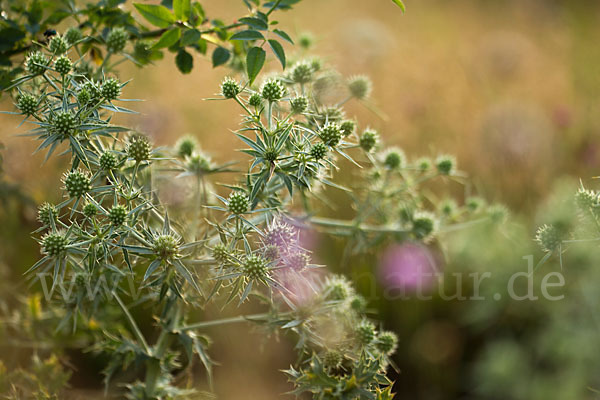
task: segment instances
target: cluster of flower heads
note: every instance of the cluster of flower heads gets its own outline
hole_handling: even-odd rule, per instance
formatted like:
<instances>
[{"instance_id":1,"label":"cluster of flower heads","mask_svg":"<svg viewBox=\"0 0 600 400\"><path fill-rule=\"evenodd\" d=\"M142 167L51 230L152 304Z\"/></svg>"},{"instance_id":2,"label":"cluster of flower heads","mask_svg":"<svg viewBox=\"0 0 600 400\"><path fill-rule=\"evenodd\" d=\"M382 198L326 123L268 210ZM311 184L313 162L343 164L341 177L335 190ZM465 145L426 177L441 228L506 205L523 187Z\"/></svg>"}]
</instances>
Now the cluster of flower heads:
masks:
<instances>
[{"instance_id":1,"label":"cluster of flower heads","mask_svg":"<svg viewBox=\"0 0 600 400\"><path fill-rule=\"evenodd\" d=\"M262 251L265 257L279 266L292 269L294 271L300 271L310 263L310 253L300 245L298 229L286 222L280 217L276 217L266 229L264 233Z\"/></svg>"}]
</instances>

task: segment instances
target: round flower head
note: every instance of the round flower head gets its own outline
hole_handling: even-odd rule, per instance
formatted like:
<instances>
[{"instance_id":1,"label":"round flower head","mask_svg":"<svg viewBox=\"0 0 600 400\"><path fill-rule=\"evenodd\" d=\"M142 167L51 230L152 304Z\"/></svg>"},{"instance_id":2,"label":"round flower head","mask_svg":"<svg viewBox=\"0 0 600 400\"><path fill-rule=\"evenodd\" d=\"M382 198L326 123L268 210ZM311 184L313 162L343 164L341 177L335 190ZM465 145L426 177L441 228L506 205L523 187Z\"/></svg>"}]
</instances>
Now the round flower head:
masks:
<instances>
[{"instance_id":1,"label":"round flower head","mask_svg":"<svg viewBox=\"0 0 600 400\"><path fill-rule=\"evenodd\" d=\"M592 208L598 205L599 200L598 195L595 191L590 190L586 190L586 189L582 187L577 192L575 196L575 201L580 210L587 211Z\"/></svg>"},{"instance_id":2,"label":"round flower head","mask_svg":"<svg viewBox=\"0 0 600 400\"><path fill-rule=\"evenodd\" d=\"M121 86L118 80L114 78L111 78L103 82L101 89L102 96L108 100L114 100L118 98L121 94Z\"/></svg>"},{"instance_id":3,"label":"round flower head","mask_svg":"<svg viewBox=\"0 0 600 400\"><path fill-rule=\"evenodd\" d=\"M299 248L291 248L281 256L283 262L285 266L292 269L292 270L299 271L305 268L310 262L310 257L307 252Z\"/></svg>"},{"instance_id":4,"label":"round flower head","mask_svg":"<svg viewBox=\"0 0 600 400\"><path fill-rule=\"evenodd\" d=\"M414 214L412 220L412 231L417 238L421 239L426 238L433 234L437 227L437 222L434 215L432 213L425 211L419 211Z\"/></svg>"},{"instance_id":5,"label":"round flower head","mask_svg":"<svg viewBox=\"0 0 600 400\"><path fill-rule=\"evenodd\" d=\"M183 158L191 156L198 146L198 144L195 138L191 136L187 136L180 138L177 142L175 146L177 154L180 158Z\"/></svg>"},{"instance_id":6,"label":"round flower head","mask_svg":"<svg viewBox=\"0 0 600 400\"><path fill-rule=\"evenodd\" d=\"M451 216L456 212L457 206L456 202L452 199L444 199L438 206L438 207L440 211L443 215L447 217Z\"/></svg>"},{"instance_id":7,"label":"round flower head","mask_svg":"<svg viewBox=\"0 0 600 400\"><path fill-rule=\"evenodd\" d=\"M443 175L449 175L453 174L456 166L456 162L454 157L446 155L440 155L436 160L436 167L439 173Z\"/></svg>"},{"instance_id":8,"label":"round flower head","mask_svg":"<svg viewBox=\"0 0 600 400\"><path fill-rule=\"evenodd\" d=\"M554 226L550 225L544 225L539 227L536 233L536 237L535 239L542 249L544 251L548 252L553 251L560 246L562 241L560 235L558 231Z\"/></svg>"},{"instance_id":9,"label":"round flower head","mask_svg":"<svg viewBox=\"0 0 600 400\"><path fill-rule=\"evenodd\" d=\"M97 214L98 210L96 206L92 203L87 203L83 208L83 213L87 218L91 218L95 216Z\"/></svg>"},{"instance_id":10,"label":"round flower head","mask_svg":"<svg viewBox=\"0 0 600 400\"><path fill-rule=\"evenodd\" d=\"M203 154L195 151L192 155L187 158L186 166L187 170L197 175L200 175L208 172L212 169L210 160L207 156Z\"/></svg>"},{"instance_id":11,"label":"round flower head","mask_svg":"<svg viewBox=\"0 0 600 400\"><path fill-rule=\"evenodd\" d=\"M68 244L68 241L64 233L50 233L45 235L42 239L42 252L47 255L53 257L58 256L65 252L66 248Z\"/></svg>"},{"instance_id":12,"label":"round flower head","mask_svg":"<svg viewBox=\"0 0 600 400\"><path fill-rule=\"evenodd\" d=\"M112 29L109 33L106 39L106 44L107 50L111 53L116 53L120 52L124 49L128 39L128 33L122 28L118 27Z\"/></svg>"},{"instance_id":13,"label":"round flower head","mask_svg":"<svg viewBox=\"0 0 600 400\"><path fill-rule=\"evenodd\" d=\"M70 72L72 68L72 64L71 60L67 57L66 56L62 56L55 60L54 66L56 71L62 75L66 75Z\"/></svg>"},{"instance_id":14,"label":"round flower head","mask_svg":"<svg viewBox=\"0 0 600 400\"><path fill-rule=\"evenodd\" d=\"M64 137L70 136L74 134L76 130L77 126L77 121L75 115L69 111L59 111L51 117L51 121L52 129L55 133Z\"/></svg>"},{"instance_id":15,"label":"round flower head","mask_svg":"<svg viewBox=\"0 0 600 400\"><path fill-rule=\"evenodd\" d=\"M371 344L375 339L376 333L375 326L370 321L364 320L357 326L355 332L358 343L364 346Z\"/></svg>"},{"instance_id":16,"label":"round flower head","mask_svg":"<svg viewBox=\"0 0 600 400\"><path fill-rule=\"evenodd\" d=\"M432 167L432 160L427 157L423 157L416 160L415 165L418 170L422 172L426 172L429 171Z\"/></svg>"},{"instance_id":17,"label":"round flower head","mask_svg":"<svg viewBox=\"0 0 600 400\"><path fill-rule=\"evenodd\" d=\"M86 81L83 85L81 91L87 91L89 98L89 102L90 100L93 104L98 103L101 98L102 94L101 89L98 84L93 81Z\"/></svg>"},{"instance_id":18,"label":"round flower head","mask_svg":"<svg viewBox=\"0 0 600 400\"><path fill-rule=\"evenodd\" d=\"M100 168L105 171L109 171L114 169L117 167L118 161L118 160L115 154L110 151L106 151L101 155L99 160Z\"/></svg>"},{"instance_id":19,"label":"round flower head","mask_svg":"<svg viewBox=\"0 0 600 400\"><path fill-rule=\"evenodd\" d=\"M45 202L39 206L38 211L38 215L37 217L40 223L44 226L49 226L58 219L58 212L59 212L57 207L49 203Z\"/></svg>"},{"instance_id":20,"label":"round flower head","mask_svg":"<svg viewBox=\"0 0 600 400\"><path fill-rule=\"evenodd\" d=\"M135 135L130 138L127 148L128 157L133 159L138 163L149 159L151 155L152 147L147 137L142 135Z\"/></svg>"},{"instance_id":21,"label":"round flower head","mask_svg":"<svg viewBox=\"0 0 600 400\"><path fill-rule=\"evenodd\" d=\"M348 81L348 88L352 96L358 99L364 99L368 97L371 92L372 86L370 79L365 76L357 76L351 77Z\"/></svg>"},{"instance_id":22,"label":"round flower head","mask_svg":"<svg viewBox=\"0 0 600 400\"><path fill-rule=\"evenodd\" d=\"M297 245L298 233L295 228L279 218L275 218L265 231L263 240L266 245L273 245L281 249L286 250Z\"/></svg>"},{"instance_id":23,"label":"round flower head","mask_svg":"<svg viewBox=\"0 0 600 400\"><path fill-rule=\"evenodd\" d=\"M316 72L321 70L322 66L323 63L321 59L316 57L312 59L311 59L310 63L313 70L314 71Z\"/></svg>"},{"instance_id":24,"label":"round flower head","mask_svg":"<svg viewBox=\"0 0 600 400\"><path fill-rule=\"evenodd\" d=\"M71 27L64 33L64 38L69 44L73 44L80 40L83 36L81 30L76 27Z\"/></svg>"},{"instance_id":25,"label":"round flower head","mask_svg":"<svg viewBox=\"0 0 600 400\"><path fill-rule=\"evenodd\" d=\"M333 123L329 123L323 127L319 134L322 141L327 145L332 147L337 145L340 141L342 136L339 125Z\"/></svg>"},{"instance_id":26,"label":"round flower head","mask_svg":"<svg viewBox=\"0 0 600 400\"><path fill-rule=\"evenodd\" d=\"M389 331L385 331L380 333L377 337L376 342L376 346L378 350L384 354L389 355L393 353L396 349L398 342L398 338L396 334Z\"/></svg>"},{"instance_id":27,"label":"round flower head","mask_svg":"<svg viewBox=\"0 0 600 400\"><path fill-rule=\"evenodd\" d=\"M39 75L45 72L50 62L48 58L42 53L37 51L30 54L27 59L25 63L26 68L28 72L34 75Z\"/></svg>"},{"instance_id":28,"label":"round flower head","mask_svg":"<svg viewBox=\"0 0 600 400\"><path fill-rule=\"evenodd\" d=\"M352 120L346 120L341 123L340 128L341 132L344 137L346 137L354 133L356 129L356 122Z\"/></svg>"},{"instance_id":29,"label":"round flower head","mask_svg":"<svg viewBox=\"0 0 600 400\"><path fill-rule=\"evenodd\" d=\"M357 294L352 297L350 301L350 307L355 311L360 313L364 312L367 306L367 302L365 298L362 296Z\"/></svg>"},{"instance_id":30,"label":"round flower head","mask_svg":"<svg viewBox=\"0 0 600 400\"><path fill-rule=\"evenodd\" d=\"M115 205L117 206L114 206L109 210L108 217L110 221L113 226L120 226L126 221L127 217L127 211L124 206L120 205Z\"/></svg>"},{"instance_id":31,"label":"round flower head","mask_svg":"<svg viewBox=\"0 0 600 400\"><path fill-rule=\"evenodd\" d=\"M248 102L248 104L253 107L260 107L262 104L263 99L262 98L259 93L254 93L249 97Z\"/></svg>"},{"instance_id":32,"label":"round flower head","mask_svg":"<svg viewBox=\"0 0 600 400\"><path fill-rule=\"evenodd\" d=\"M303 84L310 82L312 79L314 71L313 72L312 66L307 62L303 61L296 64L293 68L291 75L292 80L296 83Z\"/></svg>"},{"instance_id":33,"label":"round flower head","mask_svg":"<svg viewBox=\"0 0 600 400\"><path fill-rule=\"evenodd\" d=\"M269 260L273 261L278 259L280 254L280 250L277 246L273 245L267 245L263 247L262 252L263 256L268 260Z\"/></svg>"},{"instance_id":34,"label":"round flower head","mask_svg":"<svg viewBox=\"0 0 600 400\"><path fill-rule=\"evenodd\" d=\"M91 184L89 176L87 173L80 170L76 170L74 171L70 171L65 174L63 178L64 185L66 190L71 198L77 198L82 196L86 194L91 188Z\"/></svg>"},{"instance_id":35,"label":"round flower head","mask_svg":"<svg viewBox=\"0 0 600 400\"><path fill-rule=\"evenodd\" d=\"M50 40L48 46L50 52L54 54L59 55L65 53L68 49L68 43L59 35L54 35Z\"/></svg>"},{"instance_id":36,"label":"round flower head","mask_svg":"<svg viewBox=\"0 0 600 400\"><path fill-rule=\"evenodd\" d=\"M405 159L404 153L401 149L395 148L389 148L384 154L383 163L386 168L392 170L398 169L403 167Z\"/></svg>"},{"instance_id":37,"label":"round flower head","mask_svg":"<svg viewBox=\"0 0 600 400\"><path fill-rule=\"evenodd\" d=\"M343 360L343 356L341 352L336 350L327 350L323 355L323 364L327 369L332 370L338 369L341 365Z\"/></svg>"},{"instance_id":38,"label":"round flower head","mask_svg":"<svg viewBox=\"0 0 600 400\"><path fill-rule=\"evenodd\" d=\"M487 212L492 222L500 224L505 222L506 219L508 215L508 211L506 207L500 204L495 204L488 207Z\"/></svg>"},{"instance_id":39,"label":"round flower head","mask_svg":"<svg viewBox=\"0 0 600 400\"><path fill-rule=\"evenodd\" d=\"M246 276L251 279L258 280L268 277L268 272L267 261L263 258L256 255L252 255L247 257L243 265L243 270Z\"/></svg>"},{"instance_id":40,"label":"round flower head","mask_svg":"<svg viewBox=\"0 0 600 400\"><path fill-rule=\"evenodd\" d=\"M354 291L352 287L346 278L340 275L334 275L327 278L324 284L323 289L323 293L326 300L338 301L342 301L347 299L353 295Z\"/></svg>"},{"instance_id":41,"label":"round flower head","mask_svg":"<svg viewBox=\"0 0 600 400\"><path fill-rule=\"evenodd\" d=\"M314 42L314 38L313 35L307 32L304 32L299 35L298 39L298 43L300 47L306 50L307 50L312 46Z\"/></svg>"},{"instance_id":42,"label":"round flower head","mask_svg":"<svg viewBox=\"0 0 600 400\"><path fill-rule=\"evenodd\" d=\"M212 252L212 256L215 260L221 264L222 264L228 261L229 257L229 252L227 248L224 244L218 244L213 248Z\"/></svg>"},{"instance_id":43,"label":"round flower head","mask_svg":"<svg viewBox=\"0 0 600 400\"><path fill-rule=\"evenodd\" d=\"M304 96L299 96L289 101L291 110L294 114L300 114L306 111L306 110L308 106L308 99Z\"/></svg>"},{"instance_id":44,"label":"round flower head","mask_svg":"<svg viewBox=\"0 0 600 400\"><path fill-rule=\"evenodd\" d=\"M372 130L367 130L365 131L364 131L360 138L359 143L360 146L364 151L369 152L374 149L378 142L379 138L379 137L378 133Z\"/></svg>"},{"instance_id":45,"label":"round flower head","mask_svg":"<svg viewBox=\"0 0 600 400\"><path fill-rule=\"evenodd\" d=\"M247 212L249 208L249 200L247 196L241 192L235 191L230 194L228 201L228 205L229 211L234 214L239 215Z\"/></svg>"},{"instance_id":46,"label":"round flower head","mask_svg":"<svg viewBox=\"0 0 600 400\"><path fill-rule=\"evenodd\" d=\"M38 99L32 95L27 93L23 93L18 97L17 102L17 108L25 115L33 115L37 111L38 105Z\"/></svg>"},{"instance_id":47,"label":"round flower head","mask_svg":"<svg viewBox=\"0 0 600 400\"><path fill-rule=\"evenodd\" d=\"M315 119L321 124L332 123L337 123L341 121L345 116L345 112L341 107L335 106L328 106L316 111Z\"/></svg>"},{"instance_id":48,"label":"round flower head","mask_svg":"<svg viewBox=\"0 0 600 400\"><path fill-rule=\"evenodd\" d=\"M320 160L322 159L327 155L328 149L326 145L322 143L316 143L311 147L310 151L310 155L316 160Z\"/></svg>"},{"instance_id":49,"label":"round flower head","mask_svg":"<svg viewBox=\"0 0 600 400\"><path fill-rule=\"evenodd\" d=\"M485 203L485 202L482 198L474 196L470 197L468 197L465 201L465 205L467 209L471 212L476 212L480 210L484 207Z\"/></svg>"},{"instance_id":50,"label":"round flower head","mask_svg":"<svg viewBox=\"0 0 600 400\"><path fill-rule=\"evenodd\" d=\"M261 90L261 97L270 102L275 102L281 100L285 94L286 90L281 81L277 79L270 79L264 83Z\"/></svg>"},{"instance_id":51,"label":"round flower head","mask_svg":"<svg viewBox=\"0 0 600 400\"><path fill-rule=\"evenodd\" d=\"M179 239L174 236L170 234L164 234L156 237L152 243L152 247L155 254L160 258L164 260L169 259L175 256L179 249Z\"/></svg>"},{"instance_id":52,"label":"round flower head","mask_svg":"<svg viewBox=\"0 0 600 400\"><path fill-rule=\"evenodd\" d=\"M234 98L241 92L241 88L237 81L229 77L226 77L221 84L221 93L225 98L230 99Z\"/></svg>"}]
</instances>

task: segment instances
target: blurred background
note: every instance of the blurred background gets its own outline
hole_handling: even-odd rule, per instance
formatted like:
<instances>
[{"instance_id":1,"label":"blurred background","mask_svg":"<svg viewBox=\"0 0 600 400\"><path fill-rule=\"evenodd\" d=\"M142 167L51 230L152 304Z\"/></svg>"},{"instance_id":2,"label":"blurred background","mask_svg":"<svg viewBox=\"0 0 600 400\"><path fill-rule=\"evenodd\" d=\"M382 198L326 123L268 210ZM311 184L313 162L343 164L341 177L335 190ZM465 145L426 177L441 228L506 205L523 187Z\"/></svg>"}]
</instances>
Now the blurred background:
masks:
<instances>
[{"instance_id":1,"label":"blurred background","mask_svg":"<svg viewBox=\"0 0 600 400\"><path fill-rule=\"evenodd\" d=\"M476 192L490 201L506 204L512 213L504 226L484 225L449 233L429 249L451 283L452 274L491 270L493 277L480 287L486 301L444 300L434 295L432 300L395 300L385 295L385 286L369 278L376 274L382 253L356 257L340 266L343 242L321 240L316 246L317 257L336 271L355 278L384 328L397 331L401 342L394 359L399 371L393 374L399 399L600 399L599 270L600 253L596 246L575 245L564 255L562 269L567 284L556 292L565 296L561 301L516 302L507 298L496 300L490 295L502 290L511 274L528 269L524 256L531 255L536 263L543 255L533 240L537 226L565 208L580 180L593 189L600 159L600 3L592 0L417 0L406 0L407 12L403 17L389 0L305 0L291 13L283 15L280 21L295 38L310 31L316 41L309 54L321 56L345 75L366 74L373 79L372 110L357 103L347 106L349 115L381 132L386 144L400 146L412 157L442 153L456 154L460 167L471 179L466 188L449 185L446 189L459 195ZM216 162L229 160L240 144L229 131L238 128L238 111L232 103L203 101L216 93L226 70L212 68L209 60L196 55L192 75L182 76L170 60L142 69L122 67L120 78L134 80L125 90L125 97L145 99L134 107L142 113L123 122L149 134L157 144L170 144L183 134L193 134ZM59 178L67 160L53 159L42 167L43 154L31 155L37 144L14 135L23 132L17 117L1 115L0 122L4 176L3 193L21 193L20 201L0 202L0 271L4 313L14 302L7 296L27 290L21 274L38 258L39 250L29 234L37 228L35 204L59 200ZM280 371L294 361L291 343L284 338L264 338L262 332L238 325L219 332L211 353L222 365L215 370L217 395L222 399L276 399L291 389ZM102 384L97 370L80 354L71 355L78 372L71 384L74 393L95 392ZM230 19L244 12L239 0L206 0L205 9ZM554 257L534 277L536 291L545 273L562 270ZM0 351L2 360L17 356L18 350L7 342ZM0 109L12 109L9 98L2 97ZM279 69L277 61L270 62L271 69ZM472 289L465 281L464 294Z\"/></svg>"}]
</instances>

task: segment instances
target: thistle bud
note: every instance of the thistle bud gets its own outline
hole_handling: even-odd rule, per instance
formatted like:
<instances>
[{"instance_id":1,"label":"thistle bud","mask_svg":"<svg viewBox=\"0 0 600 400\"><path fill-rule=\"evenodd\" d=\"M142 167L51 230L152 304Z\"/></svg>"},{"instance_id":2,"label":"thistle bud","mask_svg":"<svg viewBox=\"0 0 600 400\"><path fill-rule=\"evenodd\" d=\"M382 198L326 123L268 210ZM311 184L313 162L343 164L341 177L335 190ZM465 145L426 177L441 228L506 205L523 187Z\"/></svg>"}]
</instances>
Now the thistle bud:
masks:
<instances>
[{"instance_id":1,"label":"thistle bud","mask_svg":"<svg viewBox=\"0 0 600 400\"><path fill-rule=\"evenodd\" d=\"M42 53L37 51L30 54L27 59L25 63L26 68L31 74L35 75L39 75L45 72L50 62L48 58Z\"/></svg>"},{"instance_id":2,"label":"thistle bud","mask_svg":"<svg viewBox=\"0 0 600 400\"><path fill-rule=\"evenodd\" d=\"M340 367L343 360L343 356L342 353L336 350L329 350L323 354L323 363L326 368L330 370L334 370L339 368Z\"/></svg>"},{"instance_id":3,"label":"thistle bud","mask_svg":"<svg viewBox=\"0 0 600 400\"><path fill-rule=\"evenodd\" d=\"M262 98L259 94L255 93L251 95L248 100L248 104L253 107L260 107L262 104L263 99Z\"/></svg>"},{"instance_id":4,"label":"thistle bud","mask_svg":"<svg viewBox=\"0 0 600 400\"><path fill-rule=\"evenodd\" d=\"M346 278L337 274L326 279L323 289L325 299L333 301L341 301L345 300L351 296L354 292L352 287Z\"/></svg>"},{"instance_id":5,"label":"thistle bud","mask_svg":"<svg viewBox=\"0 0 600 400\"><path fill-rule=\"evenodd\" d=\"M537 229L535 240L539 244L543 251L550 252L555 250L561 245L562 241L560 235L558 231L554 226L550 225L543 225Z\"/></svg>"},{"instance_id":6,"label":"thistle bud","mask_svg":"<svg viewBox=\"0 0 600 400\"><path fill-rule=\"evenodd\" d=\"M64 38L69 44L73 44L79 41L82 37L83 36L81 30L76 27L71 27L64 33Z\"/></svg>"},{"instance_id":7,"label":"thistle bud","mask_svg":"<svg viewBox=\"0 0 600 400\"><path fill-rule=\"evenodd\" d=\"M51 223L57 221L58 217L58 212L59 212L57 207L49 203L45 202L39 206L38 211L38 215L37 217L39 222L44 226L51 226Z\"/></svg>"},{"instance_id":8,"label":"thistle bud","mask_svg":"<svg viewBox=\"0 0 600 400\"><path fill-rule=\"evenodd\" d=\"M229 258L229 252L226 246L222 244L218 244L213 248L212 252L212 256L215 260L221 264L225 263Z\"/></svg>"},{"instance_id":9,"label":"thistle bud","mask_svg":"<svg viewBox=\"0 0 600 400\"><path fill-rule=\"evenodd\" d=\"M372 89L372 85L370 79L365 76L357 76L351 77L348 81L348 88L352 96L358 99L364 99L368 97Z\"/></svg>"},{"instance_id":10,"label":"thistle bud","mask_svg":"<svg viewBox=\"0 0 600 400\"><path fill-rule=\"evenodd\" d=\"M295 114L300 114L306 111L306 110L308 106L308 99L304 96L300 96L291 100L290 103L291 111Z\"/></svg>"},{"instance_id":11,"label":"thistle bud","mask_svg":"<svg viewBox=\"0 0 600 400\"><path fill-rule=\"evenodd\" d=\"M221 84L221 93L225 98L230 99L234 98L241 92L241 88L237 81L229 77L226 77Z\"/></svg>"},{"instance_id":12,"label":"thistle bud","mask_svg":"<svg viewBox=\"0 0 600 400\"><path fill-rule=\"evenodd\" d=\"M261 97L270 102L275 102L281 100L287 91L279 79L271 79L263 84L261 91Z\"/></svg>"},{"instance_id":13,"label":"thistle bud","mask_svg":"<svg viewBox=\"0 0 600 400\"><path fill-rule=\"evenodd\" d=\"M329 123L323 127L319 134L322 141L327 145L332 147L337 145L340 141L342 136L339 125L333 123Z\"/></svg>"},{"instance_id":14,"label":"thistle bud","mask_svg":"<svg viewBox=\"0 0 600 400\"><path fill-rule=\"evenodd\" d=\"M441 175L452 175L456 167L456 162L454 156L442 155L436 159L436 167L438 171Z\"/></svg>"},{"instance_id":15,"label":"thistle bud","mask_svg":"<svg viewBox=\"0 0 600 400\"><path fill-rule=\"evenodd\" d=\"M369 152L374 149L378 142L379 138L379 137L378 133L372 130L365 130L360 138L359 143L360 146L364 151Z\"/></svg>"},{"instance_id":16,"label":"thistle bud","mask_svg":"<svg viewBox=\"0 0 600 400\"><path fill-rule=\"evenodd\" d=\"M432 213L425 211L420 211L413 214L412 225L412 231L415 236L420 239L426 238L433 234L437 227L437 222L434 215Z\"/></svg>"},{"instance_id":17,"label":"thistle bud","mask_svg":"<svg viewBox=\"0 0 600 400\"><path fill-rule=\"evenodd\" d=\"M111 78L103 82L101 89L101 92L103 97L110 101L118 98L121 94L121 86L118 80L114 78Z\"/></svg>"},{"instance_id":18,"label":"thistle bud","mask_svg":"<svg viewBox=\"0 0 600 400\"><path fill-rule=\"evenodd\" d=\"M127 148L128 157L134 160L138 163L149 159L151 154L152 148L148 138L142 135L135 135L130 138Z\"/></svg>"},{"instance_id":19,"label":"thistle bud","mask_svg":"<svg viewBox=\"0 0 600 400\"><path fill-rule=\"evenodd\" d=\"M300 47L306 50L310 49L314 43L314 39L313 35L307 32L304 32L299 35L298 39L298 43Z\"/></svg>"},{"instance_id":20,"label":"thistle bud","mask_svg":"<svg viewBox=\"0 0 600 400\"><path fill-rule=\"evenodd\" d=\"M62 75L66 75L70 72L72 68L72 64L71 60L67 57L66 56L62 56L58 58L57 58L54 63L54 67L57 72Z\"/></svg>"},{"instance_id":21,"label":"thistle bud","mask_svg":"<svg viewBox=\"0 0 600 400\"><path fill-rule=\"evenodd\" d=\"M176 255L179 249L179 240L174 236L170 234L163 234L155 238L152 244L153 251L158 257L164 260L169 259Z\"/></svg>"},{"instance_id":22,"label":"thistle bud","mask_svg":"<svg viewBox=\"0 0 600 400\"><path fill-rule=\"evenodd\" d=\"M124 206L120 205L117 205L112 207L109 211L108 217L110 221L113 226L120 226L126 221L127 217L127 211Z\"/></svg>"},{"instance_id":23,"label":"thistle bud","mask_svg":"<svg viewBox=\"0 0 600 400\"><path fill-rule=\"evenodd\" d=\"M244 194L236 191L231 193L228 200L228 205L229 211L234 214L239 215L247 212L249 207L249 201L248 197Z\"/></svg>"},{"instance_id":24,"label":"thistle bud","mask_svg":"<svg viewBox=\"0 0 600 400\"><path fill-rule=\"evenodd\" d=\"M91 188L91 184L89 176L87 173L80 170L74 170L66 173L63 178L64 185L66 190L71 198L77 198L82 196L86 194Z\"/></svg>"},{"instance_id":25,"label":"thistle bud","mask_svg":"<svg viewBox=\"0 0 600 400\"><path fill-rule=\"evenodd\" d=\"M592 208L598 205L598 195L595 191L589 190L584 189L586 188L580 188L577 192L575 196L575 201L577 206L583 211L588 211Z\"/></svg>"},{"instance_id":26,"label":"thistle bud","mask_svg":"<svg viewBox=\"0 0 600 400\"><path fill-rule=\"evenodd\" d=\"M38 99L32 95L27 93L23 93L18 97L17 102L17 107L21 112L23 114L28 116L33 114L37 111L38 105Z\"/></svg>"},{"instance_id":27,"label":"thistle bud","mask_svg":"<svg viewBox=\"0 0 600 400\"><path fill-rule=\"evenodd\" d=\"M342 122L340 126L340 130L343 136L346 137L354 133L356 129L356 122L352 120L346 120Z\"/></svg>"},{"instance_id":28,"label":"thistle bud","mask_svg":"<svg viewBox=\"0 0 600 400\"><path fill-rule=\"evenodd\" d=\"M90 218L94 217L97 213L98 210L96 206L92 203L87 203L83 208L83 210L82 210L85 217Z\"/></svg>"},{"instance_id":29,"label":"thistle bud","mask_svg":"<svg viewBox=\"0 0 600 400\"><path fill-rule=\"evenodd\" d=\"M403 167L405 160L405 156L403 151L397 148L389 148L385 154L383 162L384 166L388 169L393 170L398 169Z\"/></svg>"},{"instance_id":30,"label":"thistle bud","mask_svg":"<svg viewBox=\"0 0 600 400\"><path fill-rule=\"evenodd\" d=\"M183 158L191 156L198 146L198 144L195 138L191 136L187 136L179 139L175 146L177 154L180 158Z\"/></svg>"},{"instance_id":31,"label":"thistle bud","mask_svg":"<svg viewBox=\"0 0 600 400\"><path fill-rule=\"evenodd\" d=\"M322 143L316 143L311 147L310 151L310 155L316 160L320 160L324 158L327 154L328 150L327 146Z\"/></svg>"},{"instance_id":32,"label":"thistle bud","mask_svg":"<svg viewBox=\"0 0 600 400\"><path fill-rule=\"evenodd\" d=\"M66 137L73 135L75 133L77 126L77 121L75 115L69 111L59 111L51 117L51 129L57 134Z\"/></svg>"},{"instance_id":33,"label":"thistle bud","mask_svg":"<svg viewBox=\"0 0 600 400\"><path fill-rule=\"evenodd\" d=\"M465 205L466 207L469 211L474 213L481 210L484 206L485 202L482 198L474 196L470 196L472 197L468 197L465 201Z\"/></svg>"},{"instance_id":34,"label":"thistle bud","mask_svg":"<svg viewBox=\"0 0 600 400\"><path fill-rule=\"evenodd\" d=\"M54 54L59 55L65 53L68 49L68 43L59 35L54 35L50 40L48 46L49 51Z\"/></svg>"},{"instance_id":35,"label":"thistle bud","mask_svg":"<svg viewBox=\"0 0 600 400\"><path fill-rule=\"evenodd\" d=\"M243 270L247 277L251 279L258 280L268 277L268 271L267 264L266 260L259 256L255 255L250 255L252 256L247 257L243 265Z\"/></svg>"},{"instance_id":36,"label":"thistle bud","mask_svg":"<svg viewBox=\"0 0 600 400\"><path fill-rule=\"evenodd\" d=\"M109 33L106 39L106 45L108 52L113 53L117 53L122 51L125 47L129 36L127 32L122 28L118 27L112 29Z\"/></svg>"},{"instance_id":37,"label":"thistle bud","mask_svg":"<svg viewBox=\"0 0 600 400\"><path fill-rule=\"evenodd\" d=\"M211 169L211 163L209 158L203 154L198 152L195 152L189 157L187 159L186 167L188 171L192 172L195 174L200 175L209 172Z\"/></svg>"},{"instance_id":38,"label":"thistle bud","mask_svg":"<svg viewBox=\"0 0 600 400\"><path fill-rule=\"evenodd\" d=\"M64 253L68 244L68 240L63 233L49 233L42 238L42 252L47 255L52 257L62 255L60 254Z\"/></svg>"},{"instance_id":39,"label":"thistle bud","mask_svg":"<svg viewBox=\"0 0 600 400\"><path fill-rule=\"evenodd\" d=\"M115 154L109 151L106 151L101 155L99 160L100 168L105 171L109 171L115 169L117 166L118 162L117 158Z\"/></svg>"},{"instance_id":40,"label":"thistle bud","mask_svg":"<svg viewBox=\"0 0 600 400\"><path fill-rule=\"evenodd\" d=\"M293 68L291 75L292 80L296 83L303 84L307 83L311 81L313 77L313 72L312 66L308 63L303 61L296 64Z\"/></svg>"},{"instance_id":41,"label":"thistle bud","mask_svg":"<svg viewBox=\"0 0 600 400\"><path fill-rule=\"evenodd\" d=\"M398 339L397 335L394 333L389 331L385 331L380 333L377 337L376 342L376 346L378 350L384 354L388 355L393 353L397 347Z\"/></svg>"},{"instance_id":42,"label":"thistle bud","mask_svg":"<svg viewBox=\"0 0 600 400\"><path fill-rule=\"evenodd\" d=\"M430 170L432 167L432 160L428 157L423 157L418 159L415 163L417 169L422 172L426 172Z\"/></svg>"},{"instance_id":43,"label":"thistle bud","mask_svg":"<svg viewBox=\"0 0 600 400\"><path fill-rule=\"evenodd\" d=\"M375 339L376 333L375 326L370 321L364 320L357 327L355 331L357 342L362 345L366 346L372 343Z\"/></svg>"}]
</instances>

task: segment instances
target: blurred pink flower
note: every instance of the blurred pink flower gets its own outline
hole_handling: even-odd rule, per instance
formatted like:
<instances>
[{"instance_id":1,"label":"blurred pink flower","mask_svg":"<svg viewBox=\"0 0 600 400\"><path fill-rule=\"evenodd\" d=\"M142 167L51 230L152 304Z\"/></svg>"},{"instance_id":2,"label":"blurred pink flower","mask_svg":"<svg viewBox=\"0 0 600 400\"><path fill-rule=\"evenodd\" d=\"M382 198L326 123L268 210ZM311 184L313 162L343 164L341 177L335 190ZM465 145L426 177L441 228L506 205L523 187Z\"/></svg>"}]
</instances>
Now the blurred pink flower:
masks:
<instances>
[{"instance_id":1,"label":"blurred pink flower","mask_svg":"<svg viewBox=\"0 0 600 400\"><path fill-rule=\"evenodd\" d=\"M429 249L422 245L414 243L406 243L398 245L392 245L385 250L381 258L378 273L378 277L382 285L389 289L399 289L413 291L419 289L426 289L430 288L434 281L437 270L436 261L433 255Z\"/></svg>"}]
</instances>

